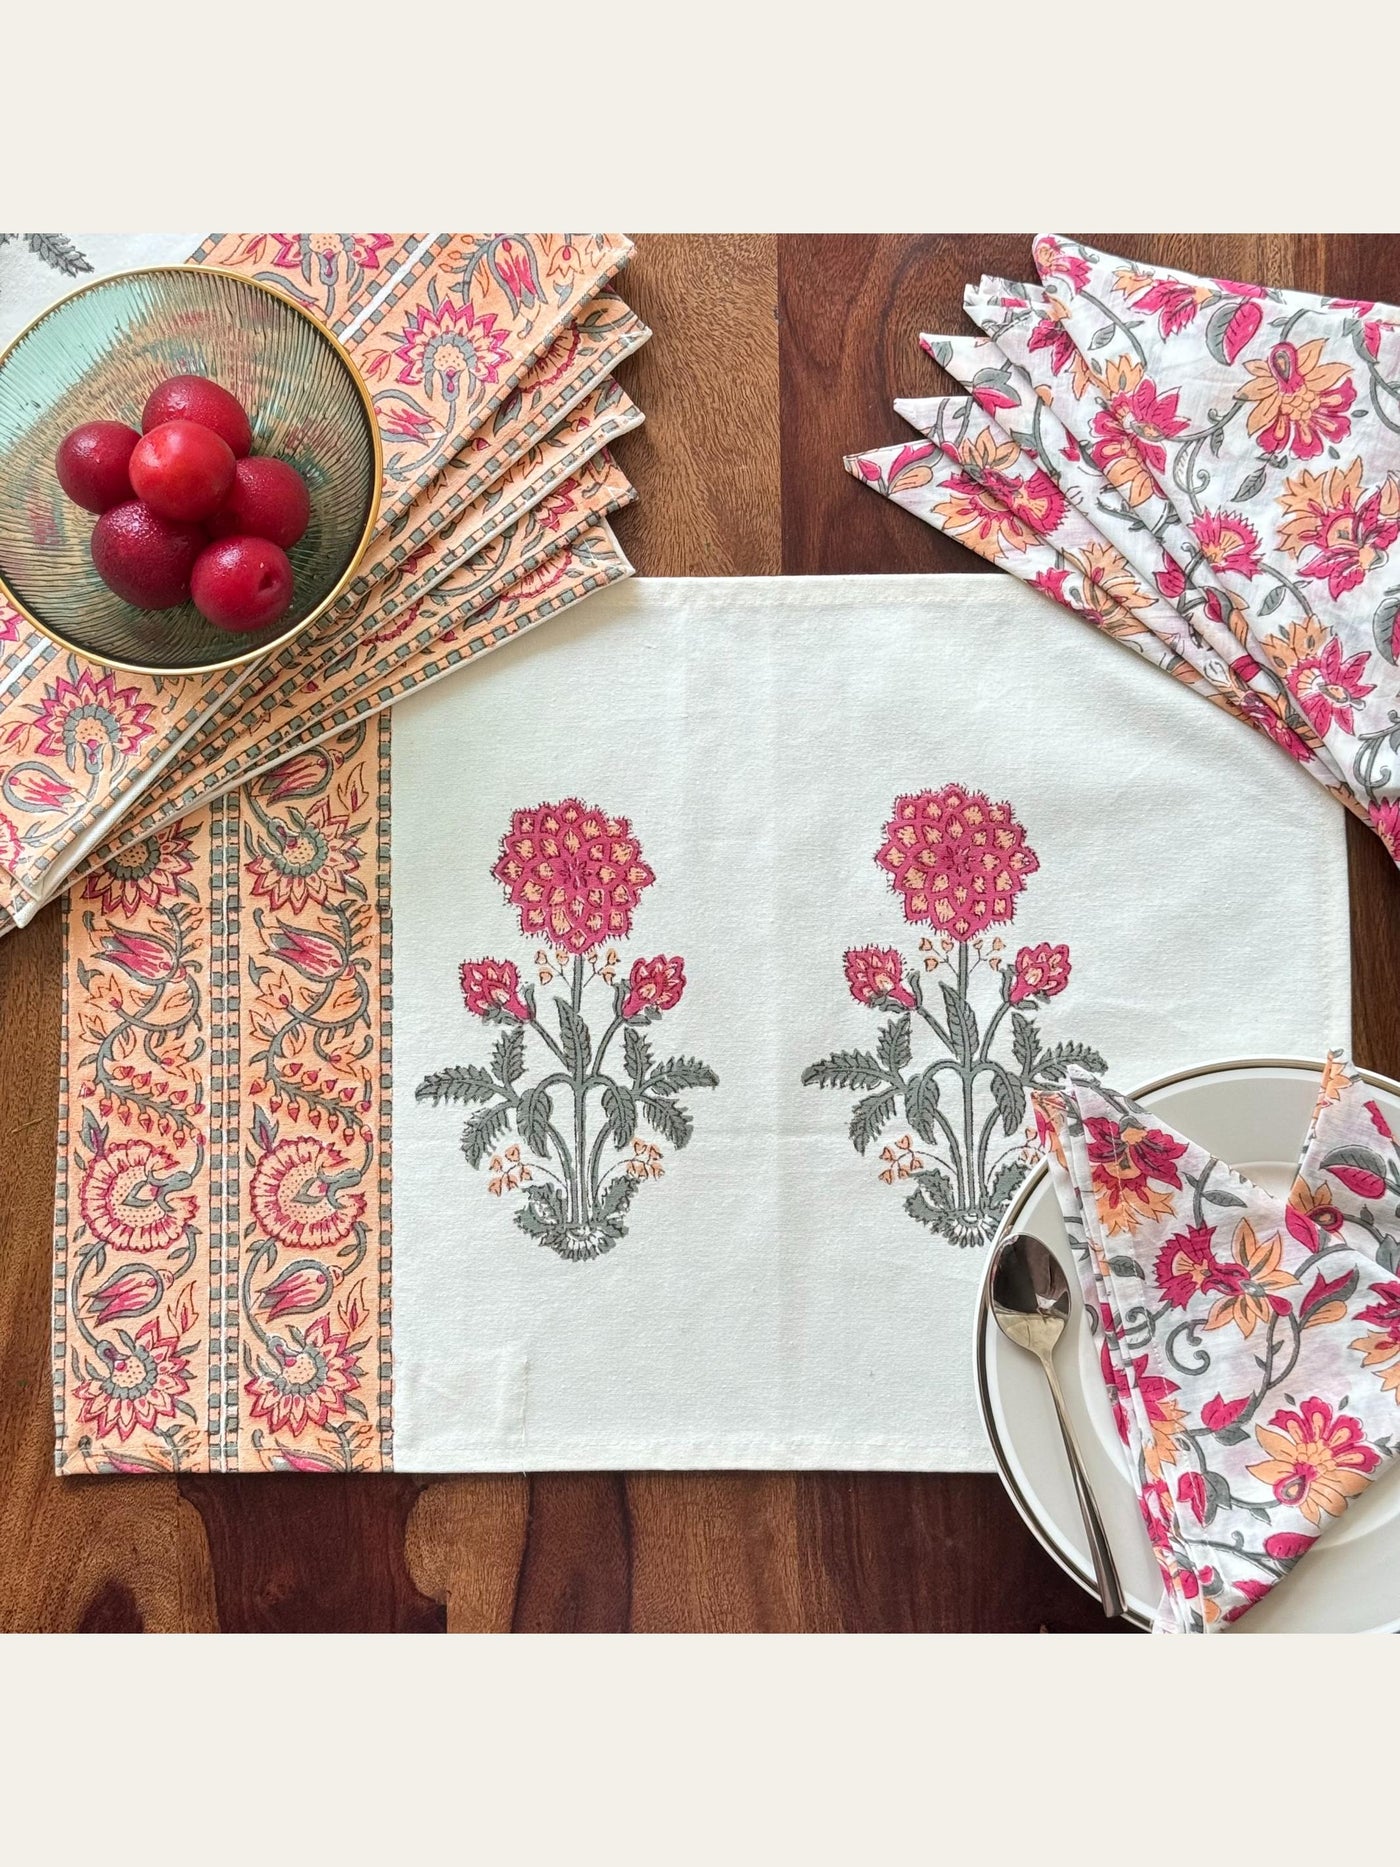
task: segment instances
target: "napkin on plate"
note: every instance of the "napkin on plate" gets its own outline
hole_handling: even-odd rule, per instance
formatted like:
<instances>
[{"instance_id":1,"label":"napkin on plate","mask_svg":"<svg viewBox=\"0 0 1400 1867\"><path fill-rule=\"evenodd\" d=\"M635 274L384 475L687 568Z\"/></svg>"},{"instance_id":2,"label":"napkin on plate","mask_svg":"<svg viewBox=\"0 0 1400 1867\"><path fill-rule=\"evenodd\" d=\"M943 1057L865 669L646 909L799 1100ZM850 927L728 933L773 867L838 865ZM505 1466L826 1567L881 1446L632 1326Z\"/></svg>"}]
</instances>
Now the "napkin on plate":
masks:
<instances>
[{"instance_id":1,"label":"napkin on plate","mask_svg":"<svg viewBox=\"0 0 1400 1867\"><path fill-rule=\"evenodd\" d=\"M925 336L922 345L970 391L969 397L895 403L942 454L922 501L908 498L909 467L896 448L849 456L849 471L1103 627L1104 596L1084 590L1094 582L1116 602L1115 633L1265 733L1372 827L1400 860L1400 589L1385 569L1400 530L1400 309L1166 271L1044 234L1033 244L1038 282L983 278L964 300L982 338ZM1094 534L1092 555L1075 533Z\"/></svg>"},{"instance_id":2,"label":"napkin on plate","mask_svg":"<svg viewBox=\"0 0 1400 1867\"><path fill-rule=\"evenodd\" d=\"M1338 1051L1325 1064L1314 1112L1287 1200L1274 1198L1138 1105L1074 1070L1064 1088L1035 1095L1038 1126L1080 1274L1086 1312L1101 1334L1101 1368L1165 1588L1157 1624L1164 1631L1211 1632L1236 1621L1271 1590L1360 1495L1392 1469L1400 1398L1400 1153L1369 1087Z\"/></svg>"}]
</instances>

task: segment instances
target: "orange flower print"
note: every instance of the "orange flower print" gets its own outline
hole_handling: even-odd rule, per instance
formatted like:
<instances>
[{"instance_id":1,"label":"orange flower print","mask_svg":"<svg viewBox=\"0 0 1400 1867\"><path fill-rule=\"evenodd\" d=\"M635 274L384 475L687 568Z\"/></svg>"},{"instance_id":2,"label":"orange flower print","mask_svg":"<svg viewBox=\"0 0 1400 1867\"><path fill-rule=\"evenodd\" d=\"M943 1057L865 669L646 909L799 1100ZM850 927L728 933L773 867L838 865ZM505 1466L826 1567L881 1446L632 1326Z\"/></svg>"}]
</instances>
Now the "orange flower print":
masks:
<instances>
[{"instance_id":1,"label":"orange flower print","mask_svg":"<svg viewBox=\"0 0 1400 1867\"><path fill-rule=\"evenodd\" d=\"M329 1316L320 1316L303 1331L289 1326L286 1339L274 1335L266 1339L271 1361L259 1355L256 1374L243 1385L251 1401L250 1417L264 1420L274 1433L285 1431L296 1437L309 1426L324 1426L333 1419L348 1414L346 1399L362 1378L362 1369L346 1333L333 1331Z\"/></svg>"},{"instance_id":2,"label":"orange flower print","mask_svg":"<svg viewBox=\"0 0 1400 1867\"><path fill-rule=\"evenodd\" d=\"M1046 282L1053 277L1063 277L1076 293L1087 285L1091 276L1089 264L1079 255L1071 253L1052 235L1042 235L1033 244L1033 257L1042 281Z\"/></svg>"},{"instance_id":3,"label":"orange flower print","mask_svg":"<svg viewBox=\"0 0 1400 1867\"><path fill-rule=\"evenodd\" d=\"M1200 1292L1212 1293L1231 1290L1234 1284L1232 1268L1219 1262L1214 1250L1214 1229L1203 1225L1192 1225L1168 1238L1157 1254L1154 1270L1156 1280L1162 1295L1171 1307L1185 1309Z\"/></svg>"},{"instance_id":4,"label":"orange flower print","mask_svg":"<svg viewBox=\"0 0 1400 1867\"><path fill-rule=\"evenodd\" d=\"M1255 1437L1268 1458L1247 1468L1250 1475L1272 1490L1277 1501L1295 1508L1313 1525L1319 1525L1323 1513L1338 1517L1367 1486L1380 1455L1366 1443L1360 1421L1349 1415L1334 1415L1332 1407L1319 1397L1305 1399L1296 1410L1283 1409L1273 1415L1268 1425L1256 1427Z\"/></svg>"},{"instance_id":5,"label":"orange flower print","mask_svg":"<svg viewBox=\"0 0 1400 1867\"><path fill-rule=\"evenodd\" d=\"M1114 290L1133 304L1137 311L1156 315L1161 336L1169 338L1193 322L1199 310L1212 296L1210 285L1202 281L1190 283L1169 276L1143 273L1124 266L1114 274Z\"/></svg>"},{"instance_id":6,"label":"orange flower print","mask_svg":"<svg viewBox=\"0 0 1400 1867\"><path fill-rule=\"evenodd\" d=\"M1351 1078L1347 1070L1335 1054L1329 1053L1325 1060L1319 1086L1318 1103L1323 1106L1336 1102Z\"/></svg>"},{"instance_id":7,"label":"orange flower print","mask_svg":"<svg viewBox=\"0 0 1400 1867\"><path fill-rule=\"evenodd\" d=\"M1369 1292L1370 1302L1357 1312L1357 1321L1373 1325L1372 1330L1351 1342L1350 1347L1362 1353L1364 1367L1379 1372L1383 1390L1393 1394L1400 1406L1400 1282L1377 1283Z\"/></svg>"},{"instance_id":8,"label":"orange flower print","mask_svg":"<svg viewBox=\"0 0 1400 1867\"><path fill-rule=\"evenodd\" d=\"M1144 1448L1144 1462L1153 1477L1160 1480L1163 1466L1176 1464L1178 1443L1187 1418L1184 1409L1172 1396L1179 1391L1177 1385L1162 1377L1147 1374L1145 1359L1135 1364L1135 1381L1144 1409L1149 1438Z\"/></svg>"},{"instance_id":9,"label":"orange flower print","mask_svg":"<svg viewBox=\"0 0 1400 1867\"><path fill-rule=\"evenodd\" d=\"M1232 1240L1232 1264L1223 1268L1231 1287L1213 1305L1204 1327L1212 1331L1234 1324L1245 1338L1251 1336L1257 1324L1269 1322L1274 1314L1287 1314L1288 1303L1277 1293L1297 1287L1297 1279L1281 1268L1282 1242L1280 1233L1271 1233L1260 1239L1249 1220L1240 1220Z\"/></svg>"},{"instance_id":10,"label":"orange flower print","mask_svg":"<svg viewBox=\"0 0 1400 1867\"><path fill-rule=\"evenodd\" d=\"M1325 1179L1312 1188L1300 1174L1295 1180L1288 1196L1286 1220L1287 1231L1309 1250L1317 1251L1323 1243L1321 1233L1335 1234L1341 1230L1343 1216L1336 1204L1331 1186Z\"/></svg>"},{"instance_id":11,"label":"orange flower print","mask_svg":"<svg viewBox=\"0 0 1400 1867\"><path fill-rule=\"evenodd\" d=\"M1346 364L1322 361L1325 339L1316 339L1298 346L1286 341L1275 344L1263 359L1246 360L1250 381L1237 392L1237 399L1251 404L1246 421L1247 430L1267 454L1291 453L1298 459L1316 458L1327 444L1335 444L1351 431L1348 414L1357 394Z\"/></svg>"},{"instance_id":12,"label":"orange flower print","mask_svg":"<svg viewBox=\"0 0 1400 1867\"><path fill-rule=\"evenodd\" d=\"M279 1140L259 1156L251 1179L251 1202L254 1215L266 1235L294 1249L334 1249L349 1242L366 1211L365 1195L353 1189L361 1174L335 1147L313 1136L301 1135Z\"/></svg>"},{"instance_id":13,"label":"orange flower print","mask_svg":"<svg viewBox=\"0 0 1400 1867\"><path fill-rule=\"evenodd\" d=\"M1176 1163L1187 1149L1164 1130L1147 1128L1129 1117L1121 1121L1096 1115L1085 1122L1086 1142L1098 1218L1108 1235L1134 1234L1144 1222L1166 1216L1173 1208L1172 1193L1182 1186Z\"/></svg>"},{"instance_id":14,"label":"orange flower print","mask_svg":"<svg viewBox=\"0 0 1400 1867\"><path fill-rule=\"evenodd\" d=\"M1065 553L1065 564L1080 575L1079 599L1072 605L1080 614L1107 633L1118 636L1144 633L1147 625L1139 620L1139 612L1151 606L1153 598L1121 553L1107 543L1089 543L1076 552Z\"/></svg>"},{"instance_id":15,"label":"orange flower print","mask_svg":"<svg viewBox=\"0 0 1400 1867\"><path fill-rule=\"evenodd\" d=\"M188 1188L194 1175L165 1149L140 1138L119 1141L95 1155L84 1173L79 1192L79 1206L84 1221L95 1238L114 1249L143 1253L170 1249L182 1241L195 1219L199 1201Z\"/></svg>"},{"instance_id":16,"label":"orange flower print","mask_svg":"<svg viewBox=\"0 0 1400 1867\"><path fill-rule=\"evenodd\" d=\"M82 899L97 901L105 914L127 918L137 915L142 908L160 908L190 888L183 880L194 869L191 840L179 822L151 836L117 851L84 884Z\"/></svg>"},{"instance_id":17,"label":"orange flower print","mask_svg":"<svg viewBox=\"0 0 1400 1867\"><path fill-rule=\"evenodd\" d=\"M1265 659L1283 678L1314 732L1324 736L1335 722L1350 732L1354 727L1354 707L1374 691L1373 685L1362 678L1369 660L1364 651L1344 658L1338 641L1315 616L1290 624L1282 634L1265 637L1261 645Z\"/></svg>"},{"instance_id":18,"label":"orange flower print","mask_svg":"<svg viewBox=\"0 0 1400 1867\"><path fill-rule=\"evenodd\" d=\"M90 1363L88 1373L73 1389L74 1398L80 1402L80 1422L91 1427L95 1436L128 1440L137 1429L150 1430L175 1417L177 1404L190 1387L189 1364L177 1336L165 1332L154 1318L116 1345L104 1342L100 1351L106 1364L106 1373L99 1373Z\"/></svg>"},{"instance_id":19,"label":"orange flower print","mask_svg":"<svg viewBox=\"0 0 1400 1867\"><path fill-rule=\"evenodd\" d=\"M1286 516L1278 534L1281 548L1299 561L1299 576L1304 580L1325 581L1333 601L1363 581L1370 570L1383 561L1400 532L1400 480L1388 474L1380 486L1367 493L1362 486L1363 462L1358 456L1346 469L1332 468L1316 474L1304 468L1289 478L1279 501Z\"/></svg>"},{"instance_id":20,"label":"orange flower print","mask_svg":"<svg viewBox=\"0 0 1400 1867\"><path fill-rule=\"evenodd\" d=\"M974 536L992 551L1024 552L1035 539L1051 536L1062 523L1068 503L1053 479L1038 467L1028 472L1013 470L1023 458L1016 444L1000 441L989 427L980 431L960 447L958 459L966 470L949 475L944 485L951 496L939 509L951 534Z\"/></svg>"}]
</instances>

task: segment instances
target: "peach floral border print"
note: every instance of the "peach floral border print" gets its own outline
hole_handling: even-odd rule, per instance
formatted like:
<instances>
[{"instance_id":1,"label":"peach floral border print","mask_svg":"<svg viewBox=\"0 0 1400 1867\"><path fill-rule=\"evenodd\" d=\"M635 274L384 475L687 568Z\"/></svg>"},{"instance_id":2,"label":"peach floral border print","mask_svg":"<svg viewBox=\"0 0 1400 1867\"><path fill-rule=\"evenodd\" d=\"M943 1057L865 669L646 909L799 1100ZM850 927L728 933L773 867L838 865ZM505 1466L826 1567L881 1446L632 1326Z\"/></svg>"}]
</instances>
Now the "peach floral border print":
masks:
<instances>
[{"instance_id":1,"label":"peach floral border print","mask_svg":"<svg viewBox=\"0 0 1400 1867\"><path fill-rule=\"evenodd\" d=\"M451 1063L427 1075L416 1087L417 1100L466 1110L459 1146L470 1168L485 1171L490 1195L521 1196L513 1221L528 1240L570 1261L590 1261L612 1251L625 1236L634 1198L692 1138L695 1121L680 1096L719 1085L715 1071L691 1055L657 1056L657 1025L680 1004L687 982L681 955L621 958L643 893L656 880L629 819L571 797L514 810L491 872L519 917L521 937L536 977L525 981L515 959L491 957L463 960L458 979L465 1008L496 1032L488 1062Z\"/></svg>"},{"instance_id":2,"label":"peach floral border print","mask_svg":"<svg viewBox=\"0 0 1400 1867\"><path fill-rule=\"evenodd\" d=\"M339 331L344 329L425 242L427 234L359 233L322 233L212 234L191 256L192 263L223 267L271 285L297 301L318 320Z\"/></svg>"},{"instance_id":3,"label":"peach floral border print","mask_svg":"<svg viewBox=\"0 0 1400 1867\"><path fill-rule=\"evenodd\" d=\"M125 825L96 856L101 861L212 796L289 756L294 750L383 707L474 655L491 650L599 588L630 575L632 570L606 523L587 511L582 529L571 527L557 550L537 549L515 567L494 563L482 587L473 588L472 565L459 572L467 588L450 610L444 601L421 627L422 617L405 617L344 649L328 650L327 680L318 696L284 715L272 731L261 715L249 720L238 713L184 765L141 817ZM630 484L614 469L600 476L598 507L613 510L633 497ZM544 510L530 528L536 534L561 512ZM586 491L577 503L592 503Z\"/></svg>"},{"instance_id":4,"label":"peach floral border print","mask_svg":"<svg viewBox=\"0 0 1400 1867\"><path fill-rule=\"evenodd\" d=\"M392 961L389 889L389 714L382 711L304 747L293 758L140 840L84 876L67 897L58 1184L55 1205L54 1364L57 1469L63 1473L284 1470L331 1472L389 1469L393 1452L389 1237ZM433 659L416 666L407 687L439 678L629 570L603 526L570 547L570 571L535 578L483 608L469 627L436 632Z\"/></svg>"},{"instance_id":5,"label":"peach floral border print","mask_svg":"<svg viewBox=\"0 0 1400 1867\"><path fill-rule=\"evenodd\" d=\"M419 600L454 571L469 563L517 518L548 500L599 452L642 424L642 412L611 378L587 396L548 438L531 448L487 492L461 507L431 544L385 568L371 595L375 615L390 621Z\"/></svg>"},{"instance_id":6,"label":"peach floral border print","mask_svg":"<svg viewBox=\"0 0 1400 1867\"><path fill-rule=\"evenodd\" d=\"M345 338L370 388L386 447L384 519L403 513L510 395L529 366L630 257L631 245L622 235L451 235L440 235Z\"/></svg>"},{"instance_id":7,"label":"peach floral border print","mask_svg":"<svg viewBox=\"0 0 1400 1867\"><path fill-rule=\"evenodd\" d=\"M436 582L437 548L427 548L415 557L402 560L395 573L376 587L372 597L375 627L367 630L361 620L372 599L364 599L349 620L334 611L307 630L293 645L265 660L207 724L199 742L172 763L155 783L138 823L145 828L160 820L167 798L182 792L194 774L229 756L232 747L273 741L290 719L304 720L318 703L343 691L347 670L368 671L371 678L387 674L386 648L417 619L423 597ZM585 487L597 483L588 466L608 444L639 424L642 415L614 383L594 392L566 423L564 432L521 466L519 477L485 498L483 510L462 513L462 534L440 576L466 567L519 516L543 506L545 522L559 521L575 502L563 489L581 473ZM610 460L603 474L610 484L617 482L617 470ZM404 624L388 634L384 625L396 621ZM623 480L623 500L631 496L630 485Z\"/></svg>"},{"instance_id":8,"label":"peach floral border print","mask_svg":"<svg viewBox=\"0 0 1400 1867\"><path fill-rule=\"evenodd\" d=\"M4 872L3 901L23 924L42 898L48 873L78 839L147 785L152 768L185 742L241 677L236 671L213 677L157 678L106 668L45 642L27 663L17 667L0 702L0 867Z\"/></svg>"},{"instance_id":9,"label":"peach floral border print","mask_svg":"<svg viewBox=\"0 0 1400 1867\"><path fill-rule=\"evenodd\" d=\"M650 330L615 293L603 291L555 339L461 453L432 480L411 506L382 528L383 536L394 541L386 557L418 550L448 518L495 483L520 455L550 434L563 419L626 358L650 339Z\"/></svg>"},{"instance_id":10,"label":"peach floral border print","mask_svg":"<svg viewBox=\"0 0 1400 1867\"><path fill-rule=\"evenodd\" d=\"M631 246L618 235L429 236L380 234L224 234L205 240L193 258L265 279L291 291L356 347L356 324L409 351L397 367L419 375L435 337L490 332L489 354L449 379L448 349L431 348L432 390L418 384L420 406L443 417L429 439L425 430L395 459L431 476L469 441L472 428L514 408L513 394L554 341L587 317L589 300L626 260ZM0 700L0 926L26 923L56 883L76 846L141 794L155 769L197 734L225 697L243 688L245 673L158 680L114 673L31 638L9 612L0 615L0 666L8 680ZM598 349L634 347L644 334L627 326L610 301ZM393 424L394 396L415 386L396 383L376 393L376 404ZM432 332L411 293L417 286L440 323ZM392 373L384 359L357 354L361 369ZM504 468L512 441L530 425L508 432L500 458Z\"/></svg>"},{"instance_id":11,"label":"peach floral border print","mask_svg":"<svg viewBox=\"0 0 1400 1867\"><path fill-rule=\"evenodd\" d=\"M353 728L302 760L149 840L140 860L96 872L69 896L59 1185L56 1203L55 1360L59 1471L381 1470L392 1460L388 1207L392 989L389 910L388 725L384 719Z\"/></svg>"}]
</instances>

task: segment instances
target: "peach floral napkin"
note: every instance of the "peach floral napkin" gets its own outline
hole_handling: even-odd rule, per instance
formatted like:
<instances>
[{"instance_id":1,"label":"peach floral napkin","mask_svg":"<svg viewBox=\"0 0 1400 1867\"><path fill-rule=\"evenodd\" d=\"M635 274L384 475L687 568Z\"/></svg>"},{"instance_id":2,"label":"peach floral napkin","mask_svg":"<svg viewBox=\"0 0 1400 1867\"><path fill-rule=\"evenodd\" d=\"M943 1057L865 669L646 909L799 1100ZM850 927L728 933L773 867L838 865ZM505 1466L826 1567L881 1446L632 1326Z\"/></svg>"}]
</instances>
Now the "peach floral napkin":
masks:
<instances>
[{"instance_id":1,"label":"peach floral napkin","mask_svg":"<svg viewBox=\"0 0 1400 1867\"><path fill-rule=\"evenodd\" d=\"M1361 1495L1395 1469L1400 1368L1400 1151L1368 1086L1339 1052L1326 1063L1291 1192L1277 1200L1131 1101L1074 1069L1065 1087L1034 1095L1040 1133L1080 1273L1085 1308L1100 1338L1100 1365L1164 1585L1158 1628L1180 1632L1218 1632L1260 1602Z\"/></svg>"},{"instance_id":2,"label":"peach floral napkin","mask_svg":"<svg viewBox=\"0 0 1400 1867\"><path fill-rule=\"evenodd\" d=\"M297 297L341 335L369 382L385 441L386 480L379 544L351 598L286 655L228 675L157 680L110 671L53 648L8 610L0 609L0 929L26 922L96 850L106 850L145 793L182 786L181 769L237 717L267 734L304 714L315 698L296 678L370 663L390 623L407 633L435 586L460 574L468 588L457 606L426 605L438 635L501 603L516 616L550 609L535 602L541 577L552 577L560 600L587 592L577 561L582 529L556 522L558 563L547 572L530 517L538 508L596 522L632 495L610 465L611 499L597 497L594 456L642 418L608 377L611 368L649 336L645 326L607 286L631 250L619 235L256 234L211 236L192 257L260 277ZM376 689L382 706L404 690L390 681ZM610 573L622 559L608 543L599 543ZM367 632L364 619L384 607L393 613ZM476 652L499 639L478 627ZM276 691L283 712L267 711L264 697Z\"/></svg>"},{"instance_id":3,"label":"peach floral napkin","mask_svg":"<svg viewBox=\"0 0 1400 1867\"><path fill-rule=\"evenodd\" d=\"M1400 532L1400 310L1372 302L1329 299L1237 281L1204 279L1109 256L1049 234L1033 243L1038 282L985 278L966 292L966 306L982 337L925 335L921 343L970 393L895 404L926 441L849 456L851 473L1114 636L1268 736L1374 830L1400 861L1400 590L1386 581L1386 559Z\"/></svg>"}]
</instances>

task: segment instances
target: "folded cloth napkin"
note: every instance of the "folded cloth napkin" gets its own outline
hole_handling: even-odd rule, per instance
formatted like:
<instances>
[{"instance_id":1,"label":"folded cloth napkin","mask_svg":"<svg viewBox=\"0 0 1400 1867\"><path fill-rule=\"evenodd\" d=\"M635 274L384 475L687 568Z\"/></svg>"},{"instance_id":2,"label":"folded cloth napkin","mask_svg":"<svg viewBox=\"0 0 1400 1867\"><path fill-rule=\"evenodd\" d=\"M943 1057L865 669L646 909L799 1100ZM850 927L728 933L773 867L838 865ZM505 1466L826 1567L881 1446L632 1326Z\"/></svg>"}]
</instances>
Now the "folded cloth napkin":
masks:
<instances>
[{"instance_id":1,"label":"folded cloth napkin","mask_svg":"<svg viewBox=\"0 0 1400 1867\"><path fill-rule=\"evenodd\" d=\"M1358 1496L1393 1469L1400 1378L1400 1153L1371 1091L1339 1051L1329 1055L1293 1185L1286 1200L1274 1198L1135 1103L1074 1070L1063 1088L1034 1096L1038 1127L1079 1270L1087 1314L1101 1331L1101 1368L1165 1587L1157 1624L1164 1631L1211 1632L1236 1621L1269 1593Z\"/></svg>"},{"instance_id":2,"label":"folded cloth napkin","mask_svg":"<svg viewBox=\"0 0 1400 1867\"><path fill-rule=\"evenodd\" d=\"M916 500L906 450L889 448L848 457L853 474L1110 631L1270 737L1373 828L1400 861L1400 593L1383 571L1400 529L1400 309L1179 273L1110 256L1050 234L1033 243L1038 283L983 278L964 299L982 338L924 336L923 346L970 390L970 397L895 403L940 451Z\"/></svg>"},{"instance_id":3,"label":"folded cloth napkin","mask_svg":"<svg viewBox=\"0 0 1400 1867\"><path fill-rule=\"evenodd\" d=\"M395 625L397 663L412 642L445 670L461 662L446 637L470 622L476 654L518 631L484 628L498 605L539 620L598 586L593 566L580 573L579 555L595 548L611 576L626 563L599 522L633 495L610 462L601 476L592 466L605 447L642 419L608 375L649 333L606 284L627 259L631 245L620 235L299 234L211 235L192 261L246 273L295 296L347 344L371 388L385 449L385 485L377 543L353 592L290 648L244 670L160 680L103 669L46 643L16 614L0 605L0 932L24 923L97 851L110 852L154 790L177 796L235 719L254 740L290 735L292 750L308 741L301 723L315 702L346 718L347 679L373 686L380 707L407 691L401 665L386 679L379 623ZM2 247L0 337L17 329L9 288L12 256L53 276L49 298L70 278L140 259L179 260L191 251L188 238L129 253L91 237L30 236ZM543 554L538 531L586 516L593 521L593 547L579 525ZM453 605L426 600L452 579L461 593ZM247 746L242 774L262 766Z\"/></svg>"}]
</instances>

